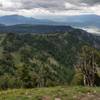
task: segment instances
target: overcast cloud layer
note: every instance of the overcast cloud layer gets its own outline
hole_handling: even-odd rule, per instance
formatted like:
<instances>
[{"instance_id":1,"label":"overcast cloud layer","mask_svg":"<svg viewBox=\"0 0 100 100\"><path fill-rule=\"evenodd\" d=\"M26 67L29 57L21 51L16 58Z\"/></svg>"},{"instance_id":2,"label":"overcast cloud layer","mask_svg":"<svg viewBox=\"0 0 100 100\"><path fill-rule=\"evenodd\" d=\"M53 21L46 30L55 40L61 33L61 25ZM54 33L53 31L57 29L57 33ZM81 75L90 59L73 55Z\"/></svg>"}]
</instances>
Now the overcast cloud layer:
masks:
<instances>
[{"instance_id":1,"label":"overcast cloud layer","mask_svg":"<svg viewBox=\"0 0 100 100\"><path fill-rule=\"evenodd\" d=\"M95 14L100 15L100 0L0 0L0 15L3 16L1 15L17 14L27 16L37 16L41 15L39 16L46 15L73 15L88 14Z\"/></svg>"}]
</instances>

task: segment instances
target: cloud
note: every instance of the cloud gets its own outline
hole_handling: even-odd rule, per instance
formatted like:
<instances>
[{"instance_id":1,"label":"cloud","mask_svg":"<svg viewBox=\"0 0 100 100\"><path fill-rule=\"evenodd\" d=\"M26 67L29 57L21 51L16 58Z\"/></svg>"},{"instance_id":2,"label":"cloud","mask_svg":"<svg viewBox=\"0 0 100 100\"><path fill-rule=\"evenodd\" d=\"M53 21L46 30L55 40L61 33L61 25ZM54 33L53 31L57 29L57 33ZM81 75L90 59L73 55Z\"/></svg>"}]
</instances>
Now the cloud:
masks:
<instances>
[{"instance_id":1,"label":"cloud","mask_svg":"<svg viewBox=\"0 0 100 100\"><path fill-rule=\"evenodd\" d=\"M4 15L2 14L8 14L13 13L25 15L32 15L30 16L37 14L35 15L41 14L39 15L43 14L52 15L50 14L54 15L52 14L58 15L56 14L60 15L62 14L66 15L69 14L67 15L83 14L91 13L98 14L100 15L100 10L99 12L100 6L100 0L0 0L0 12L3 12L0 14Z\"/></svg>"},{"instance_id":2,"label":"cloud","mask_svg":"<svg viewBox=\"0 0 100 100\"><path fill-rule=\"evenodd\" d=\"M71 6L71 4L74 5L78 5L78 6L82 4L92 5L99 4L100 4L100 0L0 0L0 5L2 5L2 6L5 10L8 9L13 8L22 9L26 9L41 8L50 9L59 10L63 10L64 9L65 10L66 9L65 4L65 3L69 3Z\"/></svg>"},{"instance_id":3,"label":"cloud","mask_svg":"<svg viewBox=\"0 0 100 100\"><path fill-rule=\"evenodd\" d=\"M0 4L0 8L1 7L4 5Z\"/></svg>"},{"instance_id":4,"label":"cloud","mask_svg":"<svg viewBox=\"0 0 100 100\"><path fill-rule=\"evenodd\" d=\"M18 9L16 10L23 9L29 9L40 8L44 8L50 10L64 10L65 8L65 3L64 5L65 1L66 0L50 0L52 1L48 0L0 0L0 4L2 4L3 5L1 9L8 10L16 9L14 10Z\"/></svg>"},{"instance_id":5,"label":"cloud","mask_svg":"<svg viewBox=\"0 0 100 100\"><path fill-rule=\"evenodd\" d=\"M81 0L81 2L87 3L89 5L93 5L100 4L100 0Z\"/></svg>"}]
</instances>

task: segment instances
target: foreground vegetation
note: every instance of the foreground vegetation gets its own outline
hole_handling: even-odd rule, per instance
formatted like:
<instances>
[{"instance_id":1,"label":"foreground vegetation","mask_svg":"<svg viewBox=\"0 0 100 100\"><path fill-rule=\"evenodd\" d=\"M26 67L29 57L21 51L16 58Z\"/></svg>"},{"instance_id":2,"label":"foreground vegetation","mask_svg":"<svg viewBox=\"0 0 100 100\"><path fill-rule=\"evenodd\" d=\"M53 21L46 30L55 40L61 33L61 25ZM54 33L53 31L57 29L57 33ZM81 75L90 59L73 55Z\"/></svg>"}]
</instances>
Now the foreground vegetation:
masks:
<instances>
[{"instance_id":1,"label":"foreground vegetation","mask_svg":"<svg viewBox=\"0 0 100 100\"><path fill-rule=\"evenodd\" d=\"M55 98L60 98L62 100L80 100L77 98L80 98L82 96L92 94L100 96L100 88L96 87L95 88L85 87L78 86L74 87L60 86L56 87L43 88L27 89L19 89L13 90L1 91L0 94L0 100L55 100ZM93 97L91 98L94 100L98 100L100 99L96 99L97 97L94 99L93 98ZM91 100L87 98L87 99L84 100ZM44 98L49 98L47 99L42 99Z\"/></svg>"},{"instance_id":2,"label":"foreground vegetation","mask_svg":"<svg viewBox=\"0 0 100 100\"><path fill-rule=\"evenodd\" d=\"M69 30L69 32L56 33L48 34L37 34L39 35L26 34L22 35L10 33L8 34L1 34L0 37L0 90L8 90L6 91L1 91L0 94L0 100L55 100L55 98L59 98L62 100L81 100L84 96L88 96L86 100L91 100L91 95L96 100L100 97L100 88L96 87L92 88L93 85L94 86L100 86L100 37L93 36L81 30ZM75 87L67 87L70 85L79 85ZM84 85L87 87L84 87L79 86ZM43 87L50 87L48 88L41 88ZM90 88L86 86L91 86ZM54 87L54 86L58 86L58 87ZM30 89L33 88L35 89Z\"/></svg>"},{"instance_id":3,"label":"foreground vegetation","mask_svg":"<svg viewBox=\"0 0 100 100\"><path fill-rule=\"evenodd\" d=\"M83 77L80 76L84 73L81 72L81 74L75 72L74 65L80 62L80 66L83 65L83 62L86 62L87 64L88 66L86 70L84 70L85 74L84 76L89 79L84 79L87 80L85 81L93 79L93 83L87 82L86 81L86 86L87 84L91 85L90 84L94 85L94 78L95 72L99 74L100 68L100 48L99 46L100 42L99 38L91 35L81 30L77 30L71 29L70 32L61 33L43 34L36 35L28 34L20 35L11 33L7 34L1 34L0 37L0 89L17 88L27 88L42 87L55 86L67 84L79 84L83 83ZM92 59L91 58L91 53L92 53L94 57L94 53L96 54L96 58L97 60L93 62L93 64L91 64ZM85 45L86 48L85 55L81 50ZM84 58L80 59L79 60L81 53L83 53L82 55L84 54ZM87 73L88 72L86 71L91 68L92 68L91 72ZM96 70L94 70L94 64L97 64L96 65ZM93 52L87 53L88 50ZM93 75L93 77L89 77L89 76ZM90 63L87 63L89 60ZM93 74L90 73L93 71ZM98 82L100 83L100 79Z\"/></svg>"}]
</instances>

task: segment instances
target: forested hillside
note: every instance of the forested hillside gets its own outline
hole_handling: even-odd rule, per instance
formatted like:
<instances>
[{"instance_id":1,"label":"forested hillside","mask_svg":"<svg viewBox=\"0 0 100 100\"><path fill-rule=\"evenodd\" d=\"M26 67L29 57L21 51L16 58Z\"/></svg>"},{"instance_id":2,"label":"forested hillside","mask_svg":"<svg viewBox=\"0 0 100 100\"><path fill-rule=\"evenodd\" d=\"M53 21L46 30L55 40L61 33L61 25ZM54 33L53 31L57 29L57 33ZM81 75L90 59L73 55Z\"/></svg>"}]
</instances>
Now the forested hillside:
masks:
<instances>
[{"instance_id":1,"label":"forested hillside","mask_svg":"<svg viewBox=\"0 0 100 100\"><path fill-rule=\"evenodd\" d=\"M37 87L52 86L66 84L71 84L75 75L74 64L76 64L77 59L77 55L79 51L80 51L82 47L87 45L87 47L95 48L96 52L100 55L100 50L99 52L100 46L100 37L98 36L94 36L84 31L76 29L71 29L66 32L57 33L45 34L27 34L21 35L12 33L6 34L1 34L0 37L0 88L6 89L7 88L17 88L24 87L26 88ZM99 61L100 59L98 59L98 63Z\"/></svg>"},{"instance_id":2,"label":"forested hillside","mask_svg":"<svg viewBox=\"0 0 100 100\"><path fill-rule=\"evenodd\" d=\"M16 25L8 26L1 24L0 25L0 31L1 35L3 33L12 33L23 34L27 34L25 33L30 34L42 34L40 33L44 34L47 33L45 34L50 33L58 33L56 32L60 33L65 32L70 29L73 29L69 26L55 25L39 25L25 24L20 24Z\"/></svg>"}]
</instances>

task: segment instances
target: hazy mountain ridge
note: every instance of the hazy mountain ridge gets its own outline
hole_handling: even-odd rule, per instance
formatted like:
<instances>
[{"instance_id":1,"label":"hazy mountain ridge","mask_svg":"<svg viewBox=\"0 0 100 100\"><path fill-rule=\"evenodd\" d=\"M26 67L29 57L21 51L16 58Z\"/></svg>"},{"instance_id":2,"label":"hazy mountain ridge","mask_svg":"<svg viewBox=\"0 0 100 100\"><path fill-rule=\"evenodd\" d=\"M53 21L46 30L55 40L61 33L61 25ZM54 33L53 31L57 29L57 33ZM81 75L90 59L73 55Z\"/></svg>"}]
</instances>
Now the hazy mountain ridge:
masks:
<instances>
[{"instance_id":1,"label":"hazy mountain ridge","mask_svg":"<svg viewBox=\"0 0 100 100\"><path fill-rule=\"evenodd\" d=\"M100 32L100 16L93 14L88 15L90 14L86 15L82 15L70 16L58 16L52 17L54 16L48 16L48 19L46 19L42 17L42 19L40 19L29 17L22 16L18 15L14 15L2 16L0 18L0 25L1 23L0 27L6 25L10 26L21 24L22 27L23 23L25 25L26 23L27 27L29 24L29 26L34 25L45 25L43 26L47 25L62 26L67 26L65 25L70 26L76 27L89 31L87 32L95 33L99 34ZM6 27L6 29L4 29L0 30L2 33L2 30L10 30L8 31L9 33L10 31L11 30L13 30L9 28L11 27ZM17 28L14 26L15 28L14 33L15 31L16 30L18 30L19 30L19 29L15 29ZM22 29L20 29L21 30L22 33Z\"/></svg>"},{"instance_id":2,"label":"hazy mountain ridge","mask_svg":"<svg viewBox=\"0 0 100 100\"><path fill-rule=\"evenodd\" d=\"M85 27L90 26L94 26L100 28L100 24L99 19L100 21L100 16L93 14L88 15L90 14L86 15L82 15L70 16L58 16L52 17L51 15L51 19L49 16L48 19L40 19L29 17L22 16L18 15L13 15L1 16L0 18L0 22L1 24L10 25L22 24L26 24L41 25L58 25L56 24L61 25L68 25L79 26L83 27L83 26Z\"/></svg>"},{"instance_id":3,"label":"hazy mountain ridge","mask_svg":"<svg viewBox=\"0 0 100 100\"><path fill-rule=\"evenodd\" d=\"M36 34L45 33L57 33L58 31L58 33L62 32L66 32L68 30L72 28L70 26L66 26L54 25L39 25L25 24L19 24L17 25L7 26L1 25L0 28L0 33L11 33L9 32L16 33L20 33L24 34L27 33L33 33L31 34L38 33Z\"/></svg>"},{"instance_id":4,"label":"hazy mountain ridge","mask_svg":"<svg viewBox=\"0 0 100 100\"><path fill-rule=\"evenodd\" d=\"M58 24L56 22L49 20L41 19L37 19L30 17L26 17L18 15L9 15L7 16L1 16L0 19L0 23L6 25L10 25L23 24L30 24L39 25L37 24L42 25L44 24L45 25L53 24L51 25L56 24Z\"/></svg>"},{"instance_id":5,"label":"hazy mountain ridge","mask_svg":"<svg viewBox=\"0 0 100 100\"><path fill-rule=\"evenodd\" d=\"M57 16L55 18L51 18L49 19L54 19L54 21L61 22L61 23L65 23L67 25L77 26L81 27L85 27L90 26L91 27L92 26L96 26L94 27L100 28L100 23L99 19L100 21L100 16L98 15L92 14L88 14L86 15L81 15L67 16L58 16L58 18L56 18Z\"/></svg>"}]
</instances>

